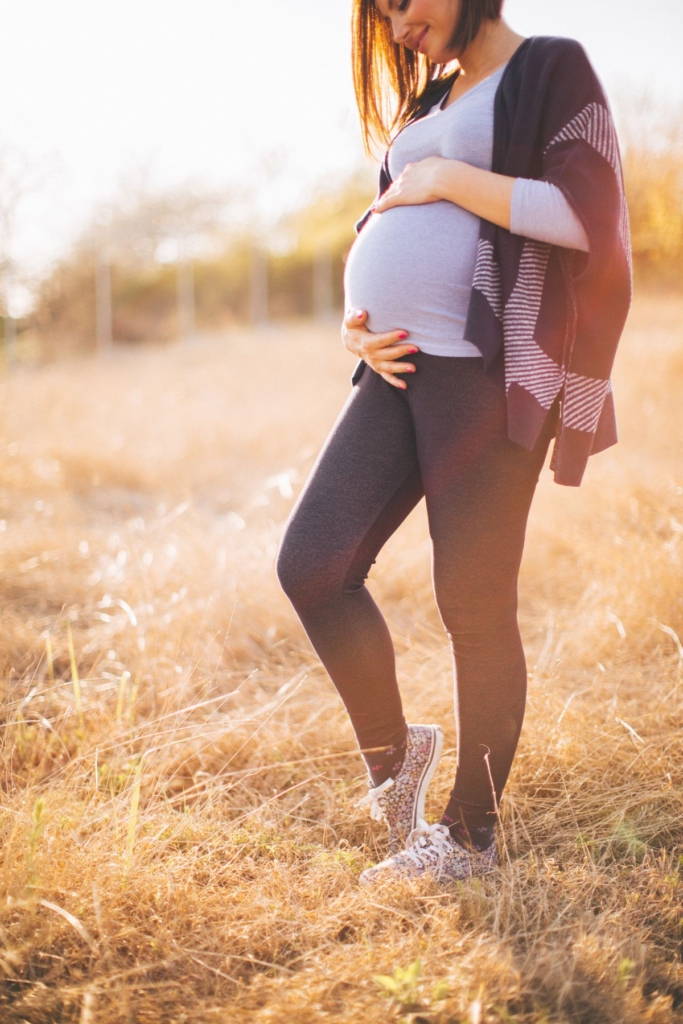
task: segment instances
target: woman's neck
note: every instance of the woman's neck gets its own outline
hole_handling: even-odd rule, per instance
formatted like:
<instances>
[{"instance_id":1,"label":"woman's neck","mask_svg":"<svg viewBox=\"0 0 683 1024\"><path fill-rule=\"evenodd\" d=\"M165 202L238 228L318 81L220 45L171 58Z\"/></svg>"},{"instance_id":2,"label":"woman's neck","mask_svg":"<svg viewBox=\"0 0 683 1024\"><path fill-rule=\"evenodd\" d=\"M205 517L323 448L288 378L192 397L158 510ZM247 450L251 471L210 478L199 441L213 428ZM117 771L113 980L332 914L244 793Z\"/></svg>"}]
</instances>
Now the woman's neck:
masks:
<instances>
[{"instance_id":1,"label":"woman's neck","mask_svg":"<svg viewBox=\"0 0 683 1024\"><path fill-rule=\"evenodd\" d=\"M524 37L513 31L504 20L500 18L498 22L486 21L477 36L459 60L460 67L468 88L487 77L499 67L508 61L524 40Z\"/></svg>"}]
</instances>

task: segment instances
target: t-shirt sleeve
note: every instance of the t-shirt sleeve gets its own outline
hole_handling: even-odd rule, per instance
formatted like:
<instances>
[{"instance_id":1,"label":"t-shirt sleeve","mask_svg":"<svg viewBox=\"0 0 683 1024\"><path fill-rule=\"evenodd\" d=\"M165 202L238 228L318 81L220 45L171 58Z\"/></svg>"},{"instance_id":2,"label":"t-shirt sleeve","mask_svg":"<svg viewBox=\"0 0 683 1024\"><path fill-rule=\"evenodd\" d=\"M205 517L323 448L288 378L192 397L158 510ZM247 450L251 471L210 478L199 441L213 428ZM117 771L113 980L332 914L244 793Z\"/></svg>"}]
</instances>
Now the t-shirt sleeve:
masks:
<instances>
[{"instance_id":1,"label":"t-shirt sleeve","mask_svg":"<svg viewBox=\"0 0 683 1024\"><path fill-rule=\"evenodd\" d=\"M547 181L518 178L513 188L511 210L511 233L566 248L589 252L590 246L587 234L579 218L562 192L556 185Z\"/></svg>"}]
</instances>

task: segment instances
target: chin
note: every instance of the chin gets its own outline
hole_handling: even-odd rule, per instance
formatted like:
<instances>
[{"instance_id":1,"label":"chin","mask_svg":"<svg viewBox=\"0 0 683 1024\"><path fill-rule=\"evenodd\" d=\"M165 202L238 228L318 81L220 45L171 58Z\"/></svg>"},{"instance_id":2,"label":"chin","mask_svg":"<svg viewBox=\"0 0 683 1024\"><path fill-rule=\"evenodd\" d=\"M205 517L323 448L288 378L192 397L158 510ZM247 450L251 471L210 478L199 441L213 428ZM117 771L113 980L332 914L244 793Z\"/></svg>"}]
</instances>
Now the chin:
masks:
<instances>
[{"instance_id":1,"label":"chin","mask_svg":"<svg viewBox=\"0 0 683 1024\"><path fill-rule=\"evenodd\" d=\"M434 46L429 46L424 55L434 64L447 64L457 59L457 55L445 48Z\"/></svg>"}]
</instances>

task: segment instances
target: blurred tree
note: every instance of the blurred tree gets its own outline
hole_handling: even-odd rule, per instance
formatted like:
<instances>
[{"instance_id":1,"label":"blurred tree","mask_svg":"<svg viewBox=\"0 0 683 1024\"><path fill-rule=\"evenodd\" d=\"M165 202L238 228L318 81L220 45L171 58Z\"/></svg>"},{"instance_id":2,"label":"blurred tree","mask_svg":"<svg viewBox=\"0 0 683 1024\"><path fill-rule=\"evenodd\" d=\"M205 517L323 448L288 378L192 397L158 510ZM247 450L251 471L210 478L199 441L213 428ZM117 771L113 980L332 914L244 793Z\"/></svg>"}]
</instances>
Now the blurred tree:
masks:
<instances>
[{"instance_id":1,"label":"blurred tree","mask_svg":"<svg viewBox=\"0 0 683 1024\"><path fill-rule=\"evenodd\" d=\"M620 132L624 150L624 167L631 222L634 262L637 281L650 286L683 287L683 107L666 107L647 95L622 100Z\"/></svg>"}]
</instances>

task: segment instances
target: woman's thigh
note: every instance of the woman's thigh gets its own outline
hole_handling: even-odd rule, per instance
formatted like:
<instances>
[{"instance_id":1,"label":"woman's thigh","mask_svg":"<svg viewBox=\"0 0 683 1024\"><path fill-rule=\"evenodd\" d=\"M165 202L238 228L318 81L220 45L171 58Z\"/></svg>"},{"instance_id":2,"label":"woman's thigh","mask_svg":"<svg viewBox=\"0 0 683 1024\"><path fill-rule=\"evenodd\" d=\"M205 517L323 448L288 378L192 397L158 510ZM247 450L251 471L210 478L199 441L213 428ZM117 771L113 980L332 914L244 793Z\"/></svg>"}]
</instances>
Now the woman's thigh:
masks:
<instances>
[{"instance_id":1,"label":"woman's thigh","mask_svg":"<svg viewBox=\"0 0 683 1024\"><path fill-rule=\"evenodd\" d=\"M322 449L289 519L282 541L278 558L278 573L283 587L295 604L319 604L331 599L342 589L356 589L361 586L379 550L423 496L411 411L403 393L368 369L355 387Z\"/></svg>"},{"instance_id":2,"label":"woman's thigh","mask_svg":"<svg viewBox=\"0 0 683 1024\"><path fill-rule=\"evenodd\" d=\"M441 613L448 630L477 631L483 620L499 627L512 624L516 617L517 578L523 550L528 512L554 427L551 416L534 450L530 452L508 440L506 402L503 389L484 372L483 360L422 357L412 388L411 403L416 431L416 447L425 492L433 549L435 590Z\"/></svg>"}]
</instances>

